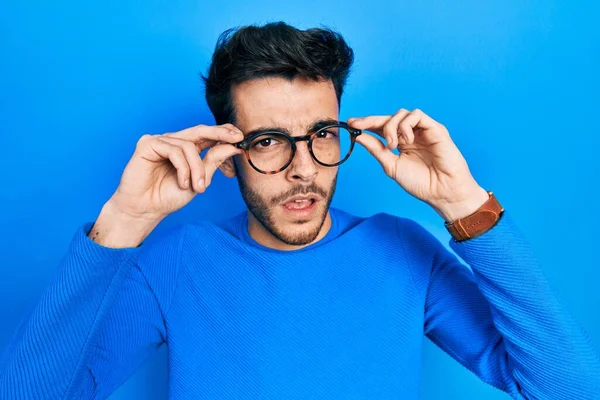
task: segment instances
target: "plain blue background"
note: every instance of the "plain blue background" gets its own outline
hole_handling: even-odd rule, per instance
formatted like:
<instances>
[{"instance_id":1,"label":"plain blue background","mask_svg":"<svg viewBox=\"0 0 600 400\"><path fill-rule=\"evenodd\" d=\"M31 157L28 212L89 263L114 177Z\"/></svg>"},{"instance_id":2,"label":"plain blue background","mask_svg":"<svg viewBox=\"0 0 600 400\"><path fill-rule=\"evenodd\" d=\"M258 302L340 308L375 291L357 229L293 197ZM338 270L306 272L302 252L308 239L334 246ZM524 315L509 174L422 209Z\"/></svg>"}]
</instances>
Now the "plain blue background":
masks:
<instances>
[{"instance_id":1,"label":"plain blue background","mask_svg":"<svg viewBox=\"0 0 600 400\"><path fill-rule=\"evenodd\" d=\"M139 136L145 133L162 133L213 121L204 100L199 72L205 71L219 33L232 26L281 20L305 28L324 24L341 31L356 52L356 62L343 101L341 118L394 112L400 108L420 108L446 126L468 162L475 179L486 189L493 190L529 238L552 284L596 344L600 346L598 234L598 147L599 33L596 18L598 6L564 1L386 1L306 1L298 3L259 0L251 2L151 1L105 1L94 4L69 0L60 2L15 2L4 4L0 22L0 158L2 186L0 200L0 349L4 349L20 319L37 301L78 226L94 218L115 187ZM360 146L341 170L334 205L364 217L382 211L414 218L446 244L450 238L440 217L430 207L410 196L383 174L380 165ZM505 394L485 384L426 340L422 394L424 399L507 398ZM197 218L214 219L231 215L245 208L235 182L219 174L206 194L197 197L190 205L167 219L154 234L170 225ZM167 398L166 352L164 347L113 395L112 399Z\"/></svg>"}]
</instances>

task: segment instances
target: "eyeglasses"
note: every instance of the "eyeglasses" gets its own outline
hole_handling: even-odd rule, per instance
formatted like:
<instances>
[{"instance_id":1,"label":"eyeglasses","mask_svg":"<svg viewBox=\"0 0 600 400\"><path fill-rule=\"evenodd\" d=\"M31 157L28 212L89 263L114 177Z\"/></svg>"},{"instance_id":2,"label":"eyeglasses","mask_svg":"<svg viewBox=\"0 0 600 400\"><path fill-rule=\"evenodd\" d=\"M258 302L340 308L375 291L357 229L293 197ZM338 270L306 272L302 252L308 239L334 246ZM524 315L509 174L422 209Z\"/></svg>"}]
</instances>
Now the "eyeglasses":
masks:
<instances>
[{"instance_id":1,"label":"eyeglasses","mask_svg":"<svg viewBox=\"0 0 600 400\"><path fill-rule=\"evenodd\" d=\"M243 141L236 143L236 147L244 150L246 158L252 167L257 171L264 174L273 174L283 171L291 164L297 148L296 143L300 141L307 141L309 151L312 157L318 164L329 167L337 166L346 161L352 152L356 139L363 131L349 127L345 122L326 124L326 125L305 136L291 136L285 133L276 131L258 132L247 137Z\"/></svg>"}]
</instances>

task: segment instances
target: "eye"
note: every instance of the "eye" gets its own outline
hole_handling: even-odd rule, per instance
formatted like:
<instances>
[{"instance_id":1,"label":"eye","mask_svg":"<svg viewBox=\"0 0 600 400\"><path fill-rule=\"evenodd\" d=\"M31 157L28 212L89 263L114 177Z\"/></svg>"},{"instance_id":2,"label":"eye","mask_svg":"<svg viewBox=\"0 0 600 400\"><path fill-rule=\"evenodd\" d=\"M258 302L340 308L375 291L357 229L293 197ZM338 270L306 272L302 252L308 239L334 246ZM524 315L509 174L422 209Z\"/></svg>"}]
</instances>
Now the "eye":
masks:
<instances>
[{"instance_id":1,"label":"eye","mask_svg":"<svg viewBox=\"0 0 600 400\"><path fill-rule=\"evenodd\" d=\"M269 145L271 145L274 139L268 138L260 140L255 144L255 147L269 147Z\"/></svg>"},{"instance_id":2,"label":"eye","mask_svg":"<svg viewBox=\"0 0 600 400\"><path fill-rule=\"evenodd\" d=\"M315 134L315 138L322 139L335 137L337 136L337 132L330 130L321 130Z\"/></svg>"},{"instance_id":3,"label":"eye","mask_svg":"<svg viewBox=\"0 0 600 400\"><path fill-rule=\"evenodd\" d=\"M250 144L251 148L259 150L264 150L272 148L282 143L279 139L273 136L261 136L257 138Z\"/></svg>"}]
</instances>

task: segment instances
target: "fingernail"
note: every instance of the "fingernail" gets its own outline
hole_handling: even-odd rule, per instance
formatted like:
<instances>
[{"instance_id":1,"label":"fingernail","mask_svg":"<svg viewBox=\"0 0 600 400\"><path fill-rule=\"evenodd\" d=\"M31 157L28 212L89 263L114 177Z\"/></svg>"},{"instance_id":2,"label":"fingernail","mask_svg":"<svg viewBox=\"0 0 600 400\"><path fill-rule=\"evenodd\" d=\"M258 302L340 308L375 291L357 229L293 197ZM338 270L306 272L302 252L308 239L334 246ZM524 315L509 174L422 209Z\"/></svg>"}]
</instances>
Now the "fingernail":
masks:
<instances>
[{"instance_id":1,"label":"fingernail","mask_svg":"<svg viewBox=\"0 0 600 400\"><path fill-rule=\"evenodd\" d=\"M205 180L203 179L199 179L199 181L198 182L200 187L203 188L204 188Z\"/></svg>"},{"instance_id":2,"label":"fingernail","mask_svg":"<svg viewBox=\"0 0 600 400\"><path fill-rule=\"evenodd\" d=\"M186 179L184 182L184 187L187 188L189 187L189 180Z\"/></svg>"}]
</instances>

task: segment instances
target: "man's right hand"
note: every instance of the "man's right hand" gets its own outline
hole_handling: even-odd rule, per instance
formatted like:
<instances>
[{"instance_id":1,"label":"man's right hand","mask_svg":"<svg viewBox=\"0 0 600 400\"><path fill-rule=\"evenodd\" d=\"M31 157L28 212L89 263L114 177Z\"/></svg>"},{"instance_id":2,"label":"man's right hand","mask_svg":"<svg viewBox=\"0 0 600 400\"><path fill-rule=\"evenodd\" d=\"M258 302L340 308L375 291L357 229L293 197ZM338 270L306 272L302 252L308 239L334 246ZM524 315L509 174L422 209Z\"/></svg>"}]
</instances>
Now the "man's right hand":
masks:
<instances>
[{"instance_id":1,"label":"man's right hand","mask_svg":"<svg viewBox=\"0 0 600 400\"><path fill-rule=\"evenodd\" d=\"M215 172L221 163L232 156L243 152L233 145L243 139L243 133L231 123L217 126L200 125L177 132L158 135L145 135L140 138L133 154L124 171L118 188L103 208L88 236L100 244L109 247L135 247L168 215L187 205L198 193L202 193L209 186ZM203 159L198 155L206 148L210 148Z\"/></svg>"}]
</instances>

